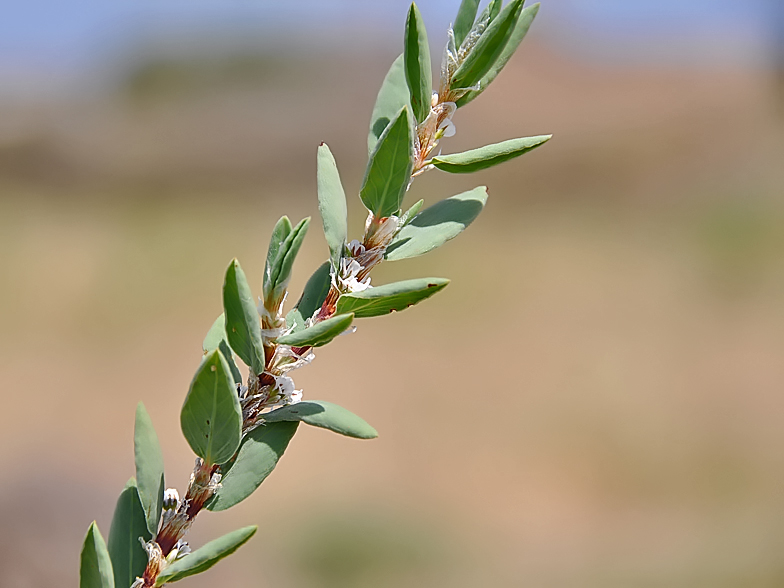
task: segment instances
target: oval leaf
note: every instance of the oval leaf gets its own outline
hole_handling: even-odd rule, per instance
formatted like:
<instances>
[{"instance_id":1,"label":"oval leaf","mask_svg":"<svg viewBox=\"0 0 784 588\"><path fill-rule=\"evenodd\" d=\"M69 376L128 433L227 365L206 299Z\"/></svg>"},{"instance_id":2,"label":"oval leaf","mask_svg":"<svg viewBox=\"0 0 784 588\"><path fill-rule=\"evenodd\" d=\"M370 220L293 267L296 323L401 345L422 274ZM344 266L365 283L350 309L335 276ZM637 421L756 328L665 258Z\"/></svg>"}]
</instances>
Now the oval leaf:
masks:
<instances>
[{"instance_id":1,"label":"oval leaf","mask_svg":"<svg viewBox=\"0 0 784 588\"><path fill-rule=\"evenodd\" d=\"M174 582L189 576L203 572L215 565L219 561L231 554L251 538L257 530L257 526L249 526L227 534L206 544L202 547L179 559L164 569L159 575L154 586L159 587L166 583Z\"/></svg>"},{"instance_id":2,"label":"oval leaf","mask_svg":"<svg viewBox=\"0 0 784 588\"><path fill-rule=\"evenodd\" d=\"M317 347L325 345L332 341L336 337L344 332L350 327L354 317L353 314L341 314L322 321L300 331L279 337L276 341L279 344L294 347Z\"/></svg>"},{"instance_id":3,"label":"oval leaf","mask_svg":"<svg viewBox=\"0 0 784 588\"><path fill-rule=\"evenodd\" d=\"M413 128L409 107L404 107L383 133L369 161L360 195L361 200L370 211L378 218L388 217L397 213L399 209L408 186L413 168Z\"/></svg>"},{"instance_id":4,"label":"oval leaf","mask_svg":"<svg viewBox=\"0 0 784 588\"><path fill-rule=\"evenodd\" d=\"M478 8L480 0L462 0L458 13L453 26L453 30L456 46L459 47L473 26L476 19Z\"/></svg>"},{"instance_id":5,"label":"oval leaf","mask_svg":"<svg viewBox=\"0 0 784 588\"><path fill-rule=\"evenodd\" d=\"M416 5L412 3L406 20L404 43L404 69L409 90L412 110L418 123L424 121L431 109L432 81L431 58L425 25L420 12Z\"/></svg>"},{"instance_id":6,"label":"oval leaf","mask_svg":"<svg viewBox=\"0 0 784 588\"><path fill-rule=\"evenodd\" d=\"M482 79L490 70L501 54L513 32L522 10L524 0L513 0L504 7L483 33L473 48L452 76L451 88L470 88Z\"/></svg>"},{"instance_id":7,"label":"oval leaf","mask_svg":"<svg viewBox=\"0 0 784 588\"><path fill-rule=\"evenodd\" d=\"M440 170L452 173L470 173L482 170L499 164L522 155L547 142L553 135L539 136L513 139L460 153L447 155L442 155L432 158L431 163Z\"/></svg>"},{"instance_id":8,"label":"oval leaf","mask_svg":"<svg viewBox=\"0 0 784 588\"><path fill-rule=\"evenodd\" d=\"M372 154L382 134L403 107L410 106L410 94L406 79L403 54L401 54L392 64L385 77L377 97L371 117L368 139L368 155Z\"/></svg>"},{"instance_id":9,"label":"oval leaf","mask_svg":"<svg viewBox=\"0 0 784 588\"><path fill-rule=\"evenodd\" d=\"M515 52L527 34L534 19L538 13L541 4L537 3L523 9L512 33L503 50L498 58L488 72L484 75L480 81L478 90L472 90L468 92L456 101L457 108L459 108L469 103L485 90L501 71Z\"/></svg>"},{"instance_id":10,"label":"oval leaf","mask_svg":"<svg viewBox=\"0 0 784 588\"><path fill-rule=\"evenodd\" d=\"M122 587L128 587L132 585L136 578L142 576L146 567L148 560L146 552L139 540L150 541L153 535L148 529L145 514L137 489L136 481L132 478L126 485L117 502L112 521L108 541L108 550L111 559L115 586Z\"/></svg>"},{"instance_id":11,"label":"oval leaf","mask_svg":"<svg viewBox=\"0 0 784 588\"><path fill-rule=\"evenodd\" d=\"M225 321L225 330L229 345L236 354L257 374L261 374L265 368L265 359L261 336L260 320L247 279L238 261L234 259L228 267L223 288L223 297Z\"/></svg>"},{"instance_id":12,"label":"oval leaf","mask_svg":"<svg viewBox=\"0 0 784 588\"><path fill-rule=\"evenodd\" d=\"M327 429L346 436L362 439L372 439L378 436L377 431L361 418L346 409L335 404L324 401L304 401L278 409L264 415L264 422L273 423L283 421L301 421L313 426Z\"/></svg>"},{"instance_id":13,"label":"oval leaf","mask_svg":"<svg viewBox=\"0 0 784 588\"><path fill-rule=\"evenodd\" d=\"M278 300L282 298L291 277L294 262L309 228L310 217L304 219L293 228L281 245L274 260L268 270L269 274L269 291L265 290L264 294L265 300Z\"/></svg>"},{"instance_id":14,"label":"oval leaf","mask_svg":"<svg viewBox=\"0 0 784 588\"><path fill-rule=\"evenodd\" d=\"M321 307L325 300L331 285L330 262L325 262L313 273L306 284L301 297L296 306L286 316L286 327L293 330L290 332L296 332L305 328L305 320L312 317L315 312Z\"/></svg>"},{"instance_id":15,"label":"oval leaf","mask_svg":"<svg viewBox=\"0 0 784 588\"><path fill-rule=\"evenodd\" d=\"M226 337L226 327L225 314L222 313L213 324L203 342L203 353L205 354L216 349L220 350L230 367L235 383L242 384L242 376L233 359L233 353L230 348Z\"/></svg>"},{"instance_id":16,"label":"oval leaf","mask_svg":"<svg viewBox=\"0 0 784 588\"><path fill-rule=\"evenodd\" d=\"M214 511L225 510L237 504L252 494L273 470L286 449L298 426L298 422L289 422L281 421L258 426L245 435L235 459L222 468L221 486L207 505L208 509Z\"/></svg>"},{"instance_id":17,"label":"oval leaf","mask_svg":"<svg viewBox=\"0 0 784 588\"><path fill-rule=\"evenodd\" d=\"M330 258L333 266L338 269L347 238L347 208L346 199L334 157L326 144L322 143L318 148L317 165L318 207L322 218L325 236L330 250Z\"/></svg>"},{"instance_id":18,"label":"oval leaf","mask_svg":"<svg viewBox=\"0 0 784 588\"><path fill-rule=\"evenodd\" d=\"M162 511L162 505L164 490L164 468L163 457L158 438L144 405L140 402L137 406L134 433L134 449L136 476L134 487L134 493L137 487L140 501L145 514L147 528L150 534L154 535L157 531Z\"/></svg>"},{"instance_id":19,"label":"oval leaf","mask_svg":"<svg viewBox=\"0 0 784 588\"><path fill-rule=\"evenodd\" d=\"M470 191L445 199L426 209L411 219L395 237L387 248L386 260L400 260L424 254L442 245L455 237L476 219L487 201L486 187L482 186Z\"/></svg>"},{"instance_id":20,"label":"oval leaf","mask_svg":"<svg viewBox=\"0 0 784 588\"><path fill-rule=\"evenodd\" d=\"M111 560L104 540L95 522L93 522L89 528L82 547L80 566L80 588L115 588Z\"/></svg>"},{"instance_id":21,"label":"oval leaf","mask_svg":"<svg viewBox=\"0 0 784 588\"><path fill-rule=\"evenodd\" d=\"M337 312L342 313L353 312L357 318L365 318L384 315L396 311L401 311L433 295L444 288L449 283L449 279L437 278L421 278L370 288L361 292L341 295L337 303Z\"/></svg>"},{"instance_id":22,"label":"oval leaf","mask_svg":"<svg viewBox=\"0 0 784 588\"><path fill-rule=\"evenodd\" d=\"M192 382L181 412L181 425L184 436L195 453L209 464L222 464L232 458L239 446L241 436L242 416L238 397L230 373L230 369L226 361L218 350L214 350L205 357Z\"/></svg>"}]
</instances>

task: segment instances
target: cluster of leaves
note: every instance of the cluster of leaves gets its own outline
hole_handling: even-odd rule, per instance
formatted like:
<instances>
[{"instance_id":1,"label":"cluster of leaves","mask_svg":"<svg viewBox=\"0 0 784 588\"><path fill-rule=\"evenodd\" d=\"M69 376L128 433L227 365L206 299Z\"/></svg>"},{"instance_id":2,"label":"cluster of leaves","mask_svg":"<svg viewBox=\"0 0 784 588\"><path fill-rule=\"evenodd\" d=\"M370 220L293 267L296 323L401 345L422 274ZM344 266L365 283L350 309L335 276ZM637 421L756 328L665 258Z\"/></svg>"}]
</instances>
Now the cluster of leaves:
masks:
<instances>
[{"instance_id":1,"label":"cluster of leaves","mask_svg":"<svg viewBox=\"0 0 784 588\"><path fill-rule=\"evenodd\" d=\"M527 33L539 6L523 7L524 0L494 0L479 14L479 0L462 0L445 50L438 93L433 93L431 59L426 30L417 6L412 4L406 23L403 54L393 63L384 80L373 111L368 136L369 161L359 195L370 216L362 242L348 243L346 198L334 157L326 145L319 146L317 160L318 202L330 256L312 275L296 305L283 317L282 310L293 265L309 226L309 218L294 225L285 216L275 225L270 243L258 306L240 264L234 259L227 269L223 289L223 311L203 341L203 359L193 379L181 412L181 430L199 460L185 500L166 505L163 459L156 432L142 403L137 408L134 438L136 477L130 479L118 499L107 544L93 522L82 547L81 588L157 587L206 570L246 542L257 530L249 526L224 536L191 553L171 545L161 550L161 537L166 533L179 540L200 508L218 511L232 507L252 494L276 466L301 422L362 440L377 437L375 429L343 407L324 401L297 401L276 388L287 370L297 366L311 349L325 345L349 328L355 319L385 315L420 302L446 287L448 279L420 278L369 288L351 286L350 280L382 260L395 261L425 254L460 234L481 212L488 198L485 186L445 199L425 209L421 200L404 212L401 204L415 175L434 168L451 173L473 173L519 156L549 140L549 135L514 139L456 154L430 156L450 127L453 113L479 96L500 72ZM235 359L248 366L247 388ZM170 524L179 515L181 528ZM161 558L153 563L156 546Z\"/></svg>"}]
</instances>

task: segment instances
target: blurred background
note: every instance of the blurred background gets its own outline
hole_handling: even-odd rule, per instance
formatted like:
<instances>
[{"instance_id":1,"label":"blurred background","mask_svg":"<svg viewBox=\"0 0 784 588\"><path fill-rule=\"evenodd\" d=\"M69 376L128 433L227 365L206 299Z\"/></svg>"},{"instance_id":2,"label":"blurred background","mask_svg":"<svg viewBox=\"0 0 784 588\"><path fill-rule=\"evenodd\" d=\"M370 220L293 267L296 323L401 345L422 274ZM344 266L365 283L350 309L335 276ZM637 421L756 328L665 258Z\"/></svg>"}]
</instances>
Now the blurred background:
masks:
<instances>
[{"instance_id":1,"label":"blurred background","mask_svg":"<svg viewBox=\"0 0 784 588\"><path fill-rule=\"evenodd\" d=\"M260 523L258 535L236 555L188 583L195 588L215 585L281 588L424 586L475 587L770 587L784 585L784 6L779 0L545 1L522 48L487 93L456 115L457 135L442 144L446 153L518 136L554 133L553 141L523 158L471 177L430 172L416 181L408 198L433 202L483 183L490 187L489 206L465 235L426 257L381 266L373 283L433 274L454 280L439 297L398 315L360 323L357 334L336 341L295 377L306 397L332 400L363 416L380 431L380 439L364 443L303 426L274 473L256 494L227 513L201 515L189 537L194 547L245 524ZM350 223L356 236L364 220L357 194L364 171L368 120L379 85L400 47L408 2L220 0L33 0L5 4L0 24L0 366L4 410L0 411L0 564L4 588L75 586L82 537L93 518L107 536L116 496L133 473L132 434L135 404L143 399L162 440L169 484L184 490L194 459L179 430L179 409L201 355L200 341L221 309L222 272L235 255L258 285L271 226L281 215L316 216L315 147L326 140L336 156L351 204ZM437 60L459 0L421 0ZM295 293L328 250L316 222L295 268Z\"/></svg>"}]
</instances>

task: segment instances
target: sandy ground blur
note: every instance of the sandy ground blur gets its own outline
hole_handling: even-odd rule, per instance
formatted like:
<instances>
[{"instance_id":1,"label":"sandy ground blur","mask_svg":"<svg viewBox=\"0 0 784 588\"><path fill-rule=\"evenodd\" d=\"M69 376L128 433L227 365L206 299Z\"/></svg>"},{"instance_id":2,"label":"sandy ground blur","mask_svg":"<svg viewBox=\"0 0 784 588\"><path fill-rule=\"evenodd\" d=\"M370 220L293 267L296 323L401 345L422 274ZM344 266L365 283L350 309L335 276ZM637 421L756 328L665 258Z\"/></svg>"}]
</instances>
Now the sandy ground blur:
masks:
<instances>
[{"instance_id":1,"label":"sandy ground blur","mask_svg":"<svg viewBox=\"0 0 784 588\"><path fill-rule=\"evenodd\" d=\"M261 531L238 554L188 584L287 588L385 586L604 587L772 587L784 584L784 199L784 125L766 72L601 68L528 44L484 97L457 114L457 137L443 144L446 152L522 135L556 133L547 147L472 178L432 172L415 182L409 198L433 201L483 183L491 190L487 210L463 236L427 257L381 266L373 283L430 275L450 277L453 284L436 298L398 315L359 323L359 330L319 352L313 365L295 374L307 397L336 401L364 417L380 431L380 439L363 443L303 426L276 471L253 497L227 513L201 515L189 538L194 546L244 524L259 523ZM313 63L261 59L226 77L226 63L150 66L112 93L71 102L52 99L3 106L0 151L0 372L3 376L0 451L0 566L4 588L74 586L82 535L94 517L107 536L114 502L132 470L133 407L143 399L162 438L169 484L184 490L193 458L178 428L178 412L200 355L200 341L219 311L222 274L234 255L258 284L270 229L280 215L316 215L315 152L320 140L331 144L349 194L356 195L364 171L366 125L377 88L393 55L342 56ZM327 252L316 221L295 269L295 292ZM349 211L355 234L364 220L356 196Z\"/></svg>"}]
</instances>

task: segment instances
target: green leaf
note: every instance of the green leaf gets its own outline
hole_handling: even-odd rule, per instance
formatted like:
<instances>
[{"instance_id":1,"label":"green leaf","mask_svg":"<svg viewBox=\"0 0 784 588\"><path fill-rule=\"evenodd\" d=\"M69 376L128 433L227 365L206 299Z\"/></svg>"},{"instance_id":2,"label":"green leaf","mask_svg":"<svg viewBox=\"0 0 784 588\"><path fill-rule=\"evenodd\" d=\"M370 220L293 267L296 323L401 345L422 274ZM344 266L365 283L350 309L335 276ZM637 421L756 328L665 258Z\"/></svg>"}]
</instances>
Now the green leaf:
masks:
<instances>
[{"instance_id":1,"label":"green leaf","mask_svg":"<svg viewBox=\"0 0 784 588\"><path fill-rule=\"evenodd\" d=\"M111 559L115 586L122 587L130 587L137 577L143 576L148 560L146 552L139 540L150 541L153 535L148 529L144 511L137 489L136 480L131 478L126 485L118 499L112 521L108 541L108 550Z\"/></svg>"},{"instance_id":2,"label":"green leaf","mask_svg":"<svg viewBox=\"0 0 784 588\"><path fill-rule=\"evenodd\" d=\"M115 588L111 559L104 541L95 521L90 526L86 535L81 552L80 573L80 588Z\"/></svg>"},{"instance_id":3,"label":"green leaf","mask_svg":"<svg viewBox=\"0 0 784 588\"><path fill-rule=\"evenodd\" d=\"M330 259L333 266L338 269L347 238L347 208L346 199L334 157L326 144L322 143L318 149L317 166L318 204L323 223L325 237L330 250Z\"/></svg>"},{"instance_id":4,"label":"green leaf","mask_svg":"<svg viewBox=\"0 0 784 588\"><path fill-rule=\"evenodd\" d=\"M134 433L134 449L136 476L139 498L145 514L147 529L153 535L157 532L162 510L162 505L164 490L164 468L163 457L158 438L150 418L143 404L139 402L137 406Z\"/></svg>"},{"instance_id":5,"label":"green leaf","mask_svg":"<svg viewBox=\"0 0 784 588\"><path fill-rule=\"evenodd\" d=\"M392 64L385 77L377 97L371 117L368 139L368 155L372 154L382 134L403 107L410 106L410 93L406 79L403 54L401 54Z\"/></svg>"},{"instance_id":6,"label":"green leaf","mask_svg":"<svg viewBox=\"0 0 784 588\"><path fill-rule=\"evenodd\" d=\"M378 436L377 431L361 418L346 409L335 404L324 401L304 401L278 409L264 415L264 422L273 423L283 421L302 421L309 425L327 429L346 436L362 439L372 439Z\"/></svg>"},{"instance_id":7,"label":"green leaf","mask_svg":"<svg viewBox=\"0 0 784 588\"><path fill-rule=\"evenodd\" d=\"M401 311L433 295L444 288L449 283L449 279L439 278L419 278L375 287L359 292L344 294L337 300L337 313L346 313L353 312L356 318L365 318L384 315L396 311Z\"/></svg>"},{"instance_id":8,"label":"green leaf","mask_svg":"<svg viewBox=\"0 0 784 588\"><path fill-rule=\"evenodd\" d=\"M552 135L539 136L513 139L456 154L435 156L431 161L434 166L443 171L454 173L473 173L499 164L524 154L545 143L550 139Z\"/></svg>"},{"instance_id":9,"label":"green leaf","mask_svg":"<svg viewBox=\"0 0 784 588\"><path fill-rule=\"evenodd\" d=\"M221 341L226 340L225 315L223 312L214 322L203 341L202 347L205 354L215 349L219 348Z\"/></svg>"},{"instance_id":10,"label":"green leaf","mask_svg":"<svg viewBox=\"0 0 784 588\"><path fill-rule=\"evenodd\" d=\"M228 267L223 288L223 297L225 320L225 330L228 341L233 351L257 374L261 374L265 368L265 359L261 336L260 320L254 300L244 272L235 257Z\"/></svg>"},{"instance_id":11,"label":"green leaf","mask_svg":"<svg viewBox=\"0 0 784 588\"><path fill-rule=\"evenodd\" d=\"M278 300L282 298L291 277L294 262L309 228L310 218L308 217L299 222L291 231L281 245L272 264L265 273L269 273L269 292L265 288L264 296L265 300Z\"/></svg>"},{"instance_id":12,"label":"green leaf","mask_svg":"<svg viewBox=\"0 0 784 588\"><path fill-rule=\"evenodd\" d=\"M227 534L206 544L202 547L179 559L164 569L158 577L155 586L159 587L166 583L174 582L189 576L204 572L226 557L234 552L255 534L258 526L249 526Z\"/></svg>"},{"instance_id":13,"label":"green leaf","mask_svg":"<svg viewBox=\"0 0 784 588\"><path fill-rule=\"evenodd\" d=\"M305 328L305 320L312 317L315 312L322 306L330 289L331 283L330 266L330 262L325 262L313 273L306 284L301 297L294 309L289 312L286 317L286 322L287 328L292 329L292 332L297 332Z\"/></svg>"},{"instance_id":14,"label":"green leaf","mask_svg":"<svg viewBox=\"0 0 784 588\"><path fill-rule=\"evenodd\" d=\"M241 436L242 416L238 397L230 373L230 369L225 359L217 349L206 356L193 379L181 412L181 426L184 436L195 453L209 464L223 464L233 457L239 445Z\"/></svg>"},{"instance_id":15,"label":"green leaf","mask_svg":"<svg viewBox=\"0 0 784 588\"><path fill-rule=\"evenodd\" d=\"M462 43L472 28L476 19L479 4L481 0L462 0L457 16L454 22L453 29L455 40L455 44L458 48Z\"/></svg>"},{"instance_id":16,"label":"green leaf","mask_svg":"<svg viewBox=\"0 0 784 588\"><path fill-rule=\"evenodd\" d=\"M413 168L413 125L409 109L406 105L397 115L393 122L386 128L369 160L360 196L366 207L378 218L388 217L395 214L399 209L408 186Z\"/></svg>"},{"instance_id":17,"label":"green leaf","mask_svg":"<svg viewBox=\"0 0 784 588\"><path fill-rule=\"evenodd\" d=\"M277 339L278 344L294 347L317 347L325 345L344 332L350 327L354 317L351 313L344 315L337 315L294 333L282 336Z\"/></svg>"},{"instance_id":18,"label":"green leaf","mask_svg":"<svg viewBox=\"0 0 784 588\"><path fill-rule=\"evenodd\" d=\"M226 324L225 315L223 312L213 324L203 342L203 352L205 354L216 349L220 350L230 367L235 383L242 384L242 376L233 359L233 353L228 344L226 333Z\"/></svg>"},{"instance_id":19,"label":"green leaf","mask_svg":"<svg viewBox=\"0 0 784 588\"><path fill-rule=\"evenodd\" d=\"M412 3L408 14L405 28L404 49L404 66L406 79L410 93L411 106L416 120L419 123L425 120L431 110L432 82L431 60L429 47L425 25L420 12L416 5Z\"/></svg>"},{"instance_id":20,"label":"green leaf","mask_svg":"<svg viewBox=\"0 0 784 588\"><path fill-rule=\"evenodd\" d=\"M485 90L501 71L515 52L527 34L534 19L538 13L541 4L537 3L523 9L512 34L500 55L491 68L481 79L478 90L472 90L468 92L456 101L457 108L459 108L469 103Z\"/></svg>"},{"instance_id":21,"label":"green leaf","mask_svg":"<svg viewBox=\"0 0 784 588\"><path fill-rule=\"evenodd\" d=\"M512 34L523 7L523 0L513 0L505 6L494 20L489 25L465 59L452 76L451 88L469 88L475 85L492 67L501 54Z\"/></svg>"},{"instance_id":22,"label":"green leaf","mask_svg":"<svg viewBox=\"0 0 784 588\"><path fill-rule=\"evenodd\" d=\"M424 200L422 198L413 205L404 213L400 216L399 221L399 225L400 229L410 222L419 212L424 204Z\"/></svg>"},{"instance_id":23,"label":"green leaf","mask_svg":"<svg viewBox=\"0 0 784 588\"><path fill-rule=\"evenodd\" d=\"M223 476L221 480L221 486L207 505L208 509L214 511L225 510L237 504L252 494L273 470L286 449L297 429L299 423L281 421L258 426L244 436L235 460L222 467Z\"/></svg>"},{"instance_id":24,"label":"green leaf","mask_svg":"<svg viewBox=\"0 0 784 588\"><path fill-rule=\"evenodd\" d=\"M394 238L386 250L386 260L400 260L424 254L442 245L455 237L477 218L487 200L486 187L482 186L441 201L430 207L414 217Z\"/></svg>"},{"instance_id":25,"label":"green leaf","mask_svg":"<svg viewBox=\"0 0 784 588\"><path fill-rule=\"evenodd\" d=\"M487 8L490 15L490 22L492 22L500 13L502 5L502 0L491 0Z\"/></svg>"},{"instance_id":26,"label":"green leaf","mask_svg":"<svg viewBox=\"0 0 784 588\"><path fill-rule=\"evenodd\" d=\"M271 236L268 251L266 262L262 288L264 298L266 299L272 290L272 270L281 247L286 239L290 234L292 230L291 222L287 216L284 216L279 219L274 228Z\"/></svg>"}]
</instances>

